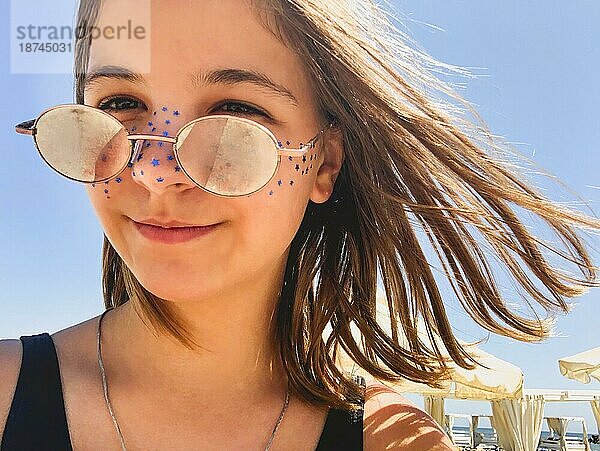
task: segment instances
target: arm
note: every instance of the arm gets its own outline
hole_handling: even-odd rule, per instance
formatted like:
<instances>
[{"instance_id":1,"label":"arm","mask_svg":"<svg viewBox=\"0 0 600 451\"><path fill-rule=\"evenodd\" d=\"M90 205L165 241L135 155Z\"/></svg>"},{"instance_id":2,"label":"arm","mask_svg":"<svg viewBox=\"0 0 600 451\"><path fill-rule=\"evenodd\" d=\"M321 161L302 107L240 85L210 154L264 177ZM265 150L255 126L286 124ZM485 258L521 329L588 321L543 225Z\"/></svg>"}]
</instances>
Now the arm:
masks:
<instances>
[{"instance_id":1,"label":"arm","mask_svg":"<svg viewBox=\"0 0 600 451\"><path fill-rule=\"evenodd\" d=\"M20 367L22 351L22 347L19 340L0 340L0 442L3 435L7 418L9 413L17 383Z\"/></svg>"},{"instance_id":2,"label":"arm","mask_svg":"<svg viewBox=\"0 0 600 451\"><path fill-rule=\"evenodd\" d=\"M367 384L365 400L364 425L364 451L377 451L386 450L409 451L423 450L434 451L453 451L458 450L445 433L429 415L415 406L407 399L393 390L376 381L372 381Z\"/></svg>"}]
</instances>

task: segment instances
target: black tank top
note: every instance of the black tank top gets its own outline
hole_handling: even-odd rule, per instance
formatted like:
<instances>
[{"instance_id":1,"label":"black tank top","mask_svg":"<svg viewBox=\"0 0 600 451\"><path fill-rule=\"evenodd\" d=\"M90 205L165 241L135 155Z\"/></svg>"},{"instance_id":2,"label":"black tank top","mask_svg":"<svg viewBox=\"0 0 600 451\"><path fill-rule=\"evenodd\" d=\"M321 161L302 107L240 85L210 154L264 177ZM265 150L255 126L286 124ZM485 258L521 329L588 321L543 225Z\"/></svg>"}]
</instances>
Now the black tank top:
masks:
<instances>
[{"instance_id":1,"label":"black tank top","mask_svg":"<svg viewBox=\"0 0 600 451\"><path fill-rule=\"evenodd\" d=\"M0 446L0 451L72 451L65 410L57 354L52 338L47 332L42 334L20 337L23 347L23 354L18 381ZM357 451L363 449L363 410L352 412L330 408L316 451ZM364 386L366 381L358 375L356 380Z\"/></svg>"}]
</instances>

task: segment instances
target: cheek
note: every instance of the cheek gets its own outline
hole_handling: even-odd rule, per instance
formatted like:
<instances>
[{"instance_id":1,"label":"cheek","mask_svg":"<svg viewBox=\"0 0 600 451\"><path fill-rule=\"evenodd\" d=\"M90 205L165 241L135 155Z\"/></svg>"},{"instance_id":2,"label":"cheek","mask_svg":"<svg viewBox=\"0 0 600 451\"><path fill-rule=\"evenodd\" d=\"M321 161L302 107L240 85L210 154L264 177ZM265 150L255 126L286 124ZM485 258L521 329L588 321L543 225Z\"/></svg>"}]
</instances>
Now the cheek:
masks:
<instances>
[{"instance_id":1,"label":"cheek","mask_svg":"<svg viewBox=\"0 0 600 451\"><path fill-rule=\"evenodd\" d=\"M110 187L110 185L96 184L96 187L91 187L91 185L86 185L86 191L96 215L106 235L109 236L113 235L119 226L118 221L123 217L117 210L116 205L112 200L107 200L107 197L111 198L111 194L107 194L103 191L110 188L104 188L104 186Z\"/></svg>"},{"instance_id":2,"label":"cheek","mask_svg":"<svg viewBox=\"0 0 600 451\"><path fill-rule=\"evenodd\" d=\"M282 156L280 167L272 180L263 189L267 197L282 196L287 197L292 193L299 192L307 194L308 190L312 185L315 179L311 175L319 157L319 148L309 150L303 157L294 157ZM285 147L290 146L290 142L286 141Z\"/></svg>"},{"instance_id":3,"label":"cheek","mask_svg":"<svg viewBox=\"0 0 600 451\"><path fill-rule=\"evenodd\" d=\"M244 257L256 261L266 260L271 261L285 252L295 235L302 221L314 182L316 172L310 166L317 167L316 158L307 153L305 162L297 158L292 161L283 161L275 177L265 186L263 190L248 197L240 199L238 211L242 212L242 219L240 232L236 239L237 243L235 247L239 249L246 249L251 253Z\"/></svg>"},{"instance_id":4,"label":"cheek","mask_svg":"<svg viewBox=\"0 0 600 451\"><path fill-rule=\"evenodd\" d=\"M248 201L244 207L246 211L245 215L257 230L268 230L266 240L283 238L286 247L294 236L303 218L311 191L314 185L318 166L317 162L320 150L318 148L309 150L303 157L283 157L276 174L262 190L244 199ZM294 143L290 147L299 148ZM290 146L284 142L285 147Z\"/></svg>"},{"instance_id":5,"label":"cheek","mask_svg":"<svg viewBox=\"0 0 600 451\"><path fill-rule=\"evenodd\" d=\"M91 185L86 185L86 191L104 234L116 250L123 256L129 255L125 236L123 230L123 218L121 214L117 212L112 203L106 200L106 194L100 189L91 187Z\"/></svg>"}]
</instances>

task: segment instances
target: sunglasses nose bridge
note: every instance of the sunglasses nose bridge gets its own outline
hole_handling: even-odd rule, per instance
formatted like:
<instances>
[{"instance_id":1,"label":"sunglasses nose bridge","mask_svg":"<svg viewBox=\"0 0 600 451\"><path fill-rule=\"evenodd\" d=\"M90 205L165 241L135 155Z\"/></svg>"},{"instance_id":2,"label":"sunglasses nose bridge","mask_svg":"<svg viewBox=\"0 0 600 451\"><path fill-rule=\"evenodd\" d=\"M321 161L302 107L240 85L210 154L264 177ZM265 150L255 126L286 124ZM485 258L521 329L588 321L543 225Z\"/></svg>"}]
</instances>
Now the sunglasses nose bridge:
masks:
<instances>
[{"instance_id":1,"label":"sunglasses nose bridge","mask_svg":"<svg viewBox=\"0 0 600 451\"><path fill-rule=\"evenodd\" d=\"M138 157L139 153L140 153L144 143L144 139L134 139L136 140L131 140L131 142L133 149L131 158L129 162L128 166L132 166Z\"/></svg>"},{"instance_id":2,"label":"sunglasses nose bridge","mask_svg":"<svg viewBox=\"0 0 600 451\"><path fill-rule=\"evenodd\" d=\"M129 140L131 152L130 156L129 165L130 166L142 159L147 149L147 154L155 150L150 147L154 147L161 148L156 150L157 154L163 156L169 154L173 155L175 151L174 147L178 137L166 136L161 136L150 134L130 134L126 137ZM170 156L168 160L174 160ZM173 146L170 150L169 145Z\"/></svg>"}]
</instances>

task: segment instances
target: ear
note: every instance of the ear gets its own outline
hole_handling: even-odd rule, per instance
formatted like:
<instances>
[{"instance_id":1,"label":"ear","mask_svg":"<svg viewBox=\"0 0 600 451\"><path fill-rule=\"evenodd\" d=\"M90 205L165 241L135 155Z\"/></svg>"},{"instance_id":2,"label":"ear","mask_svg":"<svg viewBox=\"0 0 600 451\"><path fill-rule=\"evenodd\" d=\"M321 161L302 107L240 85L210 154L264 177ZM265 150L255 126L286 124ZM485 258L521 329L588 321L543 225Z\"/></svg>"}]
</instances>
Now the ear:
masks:
<instances>
[{"instance_id":1,"label":"ear","mask_svg":"<svg viewBox=\"0 0 600 451\"><path fill-rule=\"evenodd\" d=\"M323 203L327 201L332 194L334 185L344 160L344 154L343 135L339 127L334 126L325 133L321 141L322 145L322 156L319 162L315 181L310 196L310 200L316 203Z\"/></svg>"}]
</instances>

